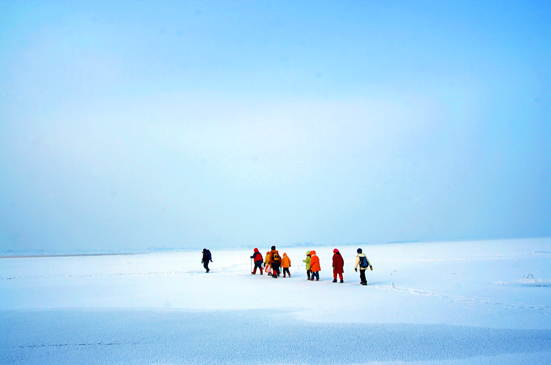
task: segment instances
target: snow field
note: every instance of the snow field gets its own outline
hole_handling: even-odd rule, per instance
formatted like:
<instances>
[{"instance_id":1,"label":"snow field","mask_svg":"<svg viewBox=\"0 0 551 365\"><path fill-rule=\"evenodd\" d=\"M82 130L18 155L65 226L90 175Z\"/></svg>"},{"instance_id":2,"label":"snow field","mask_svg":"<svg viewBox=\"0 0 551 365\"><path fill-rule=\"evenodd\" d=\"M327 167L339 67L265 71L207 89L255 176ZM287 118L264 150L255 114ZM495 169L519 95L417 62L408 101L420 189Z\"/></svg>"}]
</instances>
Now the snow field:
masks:
<instances>
[{"instance_id":1,"label":"snow field","mask_svg":"<svg viewBox=\"0 0 551 365\"><path fill-rule=\"evenodd\" d=\"M352 269L357 246L337 246L345 259L345 283L332 283L331 259L333 247L278 248L281 255L286 252L292 260L291 278L277 278L250 274L252 250L214 250L210 274L203 273L200 251L104 256L13 258L0 260L0 327L5 329L0 336L0 363L26 364L45 363L137 364L232 363L304 364L325 363L445 363L454 364L519 363L548 363L551 359L551 300L548 284L551 280L551 239L467 242L388 244L361 246L375 268L367 273L368 287L359 285L359 274ZM315 249L321 260L320 282L307 282L303 260L309 249ZM272 355L274 345L279 351ZM263 255L268 251L259 247Z\"/></svg>"}]
</instances>

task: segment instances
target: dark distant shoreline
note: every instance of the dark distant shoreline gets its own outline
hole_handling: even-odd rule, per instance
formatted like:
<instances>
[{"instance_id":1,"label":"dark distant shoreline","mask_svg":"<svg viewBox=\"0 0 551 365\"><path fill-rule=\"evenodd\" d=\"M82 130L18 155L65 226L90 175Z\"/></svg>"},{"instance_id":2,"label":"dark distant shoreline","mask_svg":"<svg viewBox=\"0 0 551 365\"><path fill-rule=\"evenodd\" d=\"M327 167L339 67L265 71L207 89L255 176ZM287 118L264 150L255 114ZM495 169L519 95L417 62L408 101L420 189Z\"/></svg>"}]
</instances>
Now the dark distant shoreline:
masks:
<instances>
[{"instance_id":1,"label":"dark distant shoreline","mask_svg":"<svg viewBox=\"0 0 551 365\"><path fill-rule=\"evenodd\" d=\"M42 254L20 255L14 255L12 256L8 255L6 256L0 255L0 259L21 258L39 258L64 257L95 256L105 256L128 255L135 255L146 254L142 252L137 252L135 253L90 253L58 254L46 254L40 255Z\"/></svg>"}]
</instances>

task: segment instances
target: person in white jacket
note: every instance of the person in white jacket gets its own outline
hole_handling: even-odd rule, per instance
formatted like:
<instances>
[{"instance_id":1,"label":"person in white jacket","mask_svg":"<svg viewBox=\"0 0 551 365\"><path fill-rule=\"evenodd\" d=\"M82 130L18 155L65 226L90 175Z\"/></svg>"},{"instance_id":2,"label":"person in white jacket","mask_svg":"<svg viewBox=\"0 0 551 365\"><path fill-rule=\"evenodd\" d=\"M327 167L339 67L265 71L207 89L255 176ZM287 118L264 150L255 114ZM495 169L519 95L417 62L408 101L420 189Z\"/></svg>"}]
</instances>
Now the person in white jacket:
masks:
<instances>
[{"instance_id":1,"label":"person in white jacket","mask_svg":"<svg viewBox=\"0 0 551 365\"><path fill-rule=\"evenodd\" d=\"M365 272L369 266L372 271L373 269L369 261L364 253L362 253L362 249L358 247L357 252L358 254L355 261L355 267L354 267L356 272L358 271L358 267L359 265L360 272L360 276L361 284L363 285L367 285L367 281L365 276Z\"/></svg>"}]
</instances>

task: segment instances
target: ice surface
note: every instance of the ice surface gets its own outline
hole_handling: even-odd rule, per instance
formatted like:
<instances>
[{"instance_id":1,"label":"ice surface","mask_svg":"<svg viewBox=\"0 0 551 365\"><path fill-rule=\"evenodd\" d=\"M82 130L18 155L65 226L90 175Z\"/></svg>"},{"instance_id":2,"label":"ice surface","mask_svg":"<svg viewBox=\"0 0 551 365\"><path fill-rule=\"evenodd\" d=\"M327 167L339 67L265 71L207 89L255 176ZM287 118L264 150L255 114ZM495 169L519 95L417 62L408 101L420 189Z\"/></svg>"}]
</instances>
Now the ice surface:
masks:
<instances>
[{"instance_id":1,"label":"ice surface","mask_svg":"<svg viewBox=\"0 0 551 365\"><path fill-rule=\"evenodd\" d=\"M292 278L276 279L250 274L250 250L213 251L213 261L209 275L202 269L200 252L178 252L112 256L14 258L0 259L0 364L163 364L208 363L318 364L409 363L438 364L547 363L551 362L551 239L529 239L468 242L388 244L362 246L375 269L367 274L369 285L363 288L353 268L356 246L339 246L345 260L345 284L332 283L331 259L333 247L316 247L322 266L320 282L307 282L303 262L307 248L279 247L280 253L286 252L292 260Z\"/></svg>"}]
</instances>

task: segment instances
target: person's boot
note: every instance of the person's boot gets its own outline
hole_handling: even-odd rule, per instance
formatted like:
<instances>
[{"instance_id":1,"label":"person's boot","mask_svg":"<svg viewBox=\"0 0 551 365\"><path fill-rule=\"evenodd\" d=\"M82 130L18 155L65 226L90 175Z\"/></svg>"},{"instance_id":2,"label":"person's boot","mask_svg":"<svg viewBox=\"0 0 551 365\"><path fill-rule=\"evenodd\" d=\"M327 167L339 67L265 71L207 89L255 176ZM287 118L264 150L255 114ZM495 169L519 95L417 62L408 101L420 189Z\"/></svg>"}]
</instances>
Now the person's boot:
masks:
<instances>
[{"instance_id":1,"label":"person's boot","mask_svg":"<svg viewBox=\"0 0 551 365\"><path fill-rule=\"evenodd\" d=\"M335 279L331 282L336 283L337 281L337 279Z\"/></svg>"},{"instance_id":2,"label":"person's boot","mask_svg":"<svg viewBox=\"0 0 551 365\"><path fill-rule=\"evenodd\" d=\"M260 275L263 275L263 271L261 267L260 270Z\"/></svg>"},{"instance_id":3,"label":"person's boot","mask_svg":"<svg viewBox=\"0 0 551 365\"><path fill-rule=\"evenodd\" d=\"M342 279L341 278L340 283L344 283L344 280Z\"/></svg>"},{"instance_id":4,"label":"person's boot","mask_svg":"<svg viewBox=\"0 0 551 365\"><path fill-rule=\"evenodd\" d=\"M289 278L291 278L291 274L289 272Z\"/></svg>"}]
</instances>

